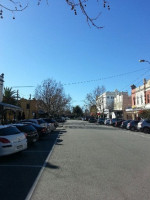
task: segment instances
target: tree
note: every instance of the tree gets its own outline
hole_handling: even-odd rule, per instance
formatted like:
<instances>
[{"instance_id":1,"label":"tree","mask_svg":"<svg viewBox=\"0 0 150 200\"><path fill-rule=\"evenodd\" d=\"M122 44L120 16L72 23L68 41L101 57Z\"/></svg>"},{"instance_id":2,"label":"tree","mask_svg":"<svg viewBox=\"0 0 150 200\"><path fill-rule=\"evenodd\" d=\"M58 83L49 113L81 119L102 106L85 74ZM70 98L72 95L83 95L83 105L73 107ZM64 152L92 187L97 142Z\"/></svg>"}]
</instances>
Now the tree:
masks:
<instances>
[{"instance_id":1,"label":"tree","mask_svg":"<svg viewBox=\"0 0 150 200\"><path fill-rule=\"evenodd\" d=\"M95 106L96 105L96 101L98 97L106 91L105 87L103 85L101 86L102 87L98 86L91 92L87 94L85 100L85 104L88 105L88 106L90 110L91 106Z\"/></svg>"},{"instance_id":2,"label":"tree","mask_svg":"<svg viewBox=\"0 0 150 200\"><path fill-rule=\"evenodd\" d=\"M140 118L146 119L150 119L150 110L140 110L138 113Z\"/></svg>"},{"instance_id":3,"label":"tree","mask_svg":"<svg viewBox=\"0 0 150 200\"><path fill-rule=\"evenodd\" d=\"M79 117L83 116L83 112L80 106L77 105L76 107L73 107L73 114L75 117Z\"/></svg>"},{"instance_id":4,"label":"tree","mask_svg":"<svg viewBox=\"0 0 150 200\"><path fill-rule=\"evenodd\" d=\"M64 0L74 13L76 16L78 11L78 7L79 8L84 16L85 16L88 24L93 26L99 29L103 28L103 27L96 24L95 22L99 17L101 13L101 12L98 13L96 17L92 18L87 10L88 10L87 7L90 7L88 0ZM23 11L24 10L28 7L28 3L27 2L24 6L23 4L23 0L18 1L20 2L13 0L6 0L5 3L5 4L0 3L0 7L2 8L0 11L0 15L2 19L3 17L3 10L5 10L10 11L14 13L15 12ZM104 0L102 0L102 5L100 5L109 10L110 10L110 6L108 1ZM100 0L94 0L98 7L100 4ZM41 1L44 1L42 0L37 0L37 5L40 5ZM48 5L48 0L45 0L47 3ZM15 19L14 15L13 18L14 19Z\"/></svg>"},{"instance_id":5,"label":"tree","mask_svg":"<svg viewBox=\"0 0 150 200\"><path fill-rule=\"evenodd\" d=\"M13 90L12 91L12 87L8 88L10 87L4 87L3 101L1 102L10 104L15 105L17 104L16 96L17 92Z\"/></svg>"},{"instance_id":6,"label":"tree","mask_svg":"<svg viewBox=\"0 0 150 200\"><path fill-rule=\"evenodd\" d=\"M35 99L38 100L38 109L43 111L49 115L59 115L63 113L68 105L69 105L71 101L71 97L65 95L63 86L61 83L57 83L55 80L51 79L46 79L48 80L44 80L42 84L37 86L37 87L35 90Z\"/></svg>"}]
</instances>

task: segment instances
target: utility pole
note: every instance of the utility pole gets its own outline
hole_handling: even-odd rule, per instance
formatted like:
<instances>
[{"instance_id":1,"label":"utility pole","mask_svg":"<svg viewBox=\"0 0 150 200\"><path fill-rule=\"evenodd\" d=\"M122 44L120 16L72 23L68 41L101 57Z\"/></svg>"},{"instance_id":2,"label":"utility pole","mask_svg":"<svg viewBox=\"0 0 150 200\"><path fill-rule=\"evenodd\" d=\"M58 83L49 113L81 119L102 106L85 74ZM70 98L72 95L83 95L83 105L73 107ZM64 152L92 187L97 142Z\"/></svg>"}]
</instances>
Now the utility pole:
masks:
<instances>
[{"instance_id":1,"label":"utility pole","mask_svg":"<svg viewBox=\"0 0 150 200\"><path fill-rule=\"evenodd\" d=\"M17 91L17 98L16 96L17 100L17 105L18 105L19 93L18 89Z\"/></svg>"}]
</instances>

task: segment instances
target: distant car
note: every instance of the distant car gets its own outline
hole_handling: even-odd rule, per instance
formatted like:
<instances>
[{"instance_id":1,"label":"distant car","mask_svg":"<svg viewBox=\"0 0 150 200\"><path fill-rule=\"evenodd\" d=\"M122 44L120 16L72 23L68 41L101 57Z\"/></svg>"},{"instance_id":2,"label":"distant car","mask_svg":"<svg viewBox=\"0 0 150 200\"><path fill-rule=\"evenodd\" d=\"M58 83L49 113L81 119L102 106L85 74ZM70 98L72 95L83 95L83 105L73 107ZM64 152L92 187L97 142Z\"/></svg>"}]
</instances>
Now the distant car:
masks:
<instances>
[{"instance_id":1,"label":"distant car","mask_svg":"<svg viewBox=\"0 0 150 200\"><path fill-rule=\"evenodd\" d=\"M137 130L137 126L139 122L139 120L131 120L127 125L127 127L125 127L129 130L133 131Z\"/></svg>"},{"instance_id":2,"label":"distant car","mask_svg":"<svg viewBox=\"0 0 150 200\"><path fill-rule=\"evenodd\" d=\"M90 117L88 121L90 122L88 123L93 123L97 122L96 118L92 117L91 118Z\"/></svg>"},{"instance_id":3,"label":"distant car","mask_svg":"<svg viewBox=\"0 0 150 200\"><path fill-rule=\"evenodd\" d=\"M121 128L125 128L126 130L127 124L132 120L126 120L122 122L120 126Z\"/></svg>"},{"instance_id":4,"label":"distant car","mask_svg":"<svg viewBox=\"0 0 150 200\"><path fill-rule=\"evenodd\" d=\"M58 123L56 120L49 118L44 118L42 119L48 123L52 123L53 124L55 128L57 128L59 124Z\"/></svg>"},{"instance_id":5,"label":"distant car","mask_svg":"<svg viewBox=\"0 0 150 200\"><path fill-rule=\"evenodd\" d=\"M16 126L4 125L0 125L0 156L8 155L12 154L25 150L27 147L27 142L26 135L15 127Z\"/></svg>"},{"instance_id":6,"label":"distant car","mask_svg":"<svg viewBox=\"0 0 150 200\"><path fill-rule=\"evenodd\" d=\"M103 118L98 118L97 123L102 125L103 124L104 124L105 119Z\"/></svg>"},{"instance_id":7,"label":"distant car","mask_svg":"<svg viewBox=\"0 0 150 200\"><path fill-rule=\"evenodd\" d=\"M150 120L148 119L143 119L138 123L137 128L139 131L143 131L145 133L150 133Z\"/></svg>"},{"instance_id":8,"label":"distant car","mask_svg":"<svg viewBox=\"0 0 150 200\"><path fill-rule=\"evenodd\" d=\"M123 121L126 121L122 119L121 119L117 121L116 121L114 126L116 127L120 127Z\"/></svg>"},{"instance_id":9,"label":"distant car","mask_svg":"<svg viewBox=\"0 0 150 200\"><path fill-rule=\"evenodd\" d=\"M110 125L113 126L114 126L116 121L119 121L115 118L111 119L110 120Z\"/></svg>"},{"instance_id":10,"label":"distant car","mask_svg":"<svg viewBox=\"0 0 150 200\"><path fill-rule=\"evenodd\" d=\"M66 120L70 120L70 118L69 117L65 117Z\"/></svg>"},{"instance_id":11,"label":"distant car","mask_svg":"<svg viewBox=\"0 0 150 200\"><path fill-rule=\"evenodd\" d=\"M39 138L38 132L37 131L32 125L28 124L12 124L15 126L22 132L24 132L26 135L28 145L29 143L33 143L37 141Z\"/></svg>"},{"instance_id":12,"label":"distant car","mask_svg":"<svg viewBox=\"0 0 150 200\"><path fill-rule=\"evenodd\" d=\"M58 117L54 119L59 123L60 121L60 123L65 122L65 118L63 117Z\"/></svg>"},{"instance_id":13,"label":"distant car","mask_svg":"<svg viewBox=\"0 0 150 200\"><path fill-rule=\"evenodd\" d=\"M110 125L110 119L105 119L104 124L106 125Z\"/></svg>"}]
</instances>

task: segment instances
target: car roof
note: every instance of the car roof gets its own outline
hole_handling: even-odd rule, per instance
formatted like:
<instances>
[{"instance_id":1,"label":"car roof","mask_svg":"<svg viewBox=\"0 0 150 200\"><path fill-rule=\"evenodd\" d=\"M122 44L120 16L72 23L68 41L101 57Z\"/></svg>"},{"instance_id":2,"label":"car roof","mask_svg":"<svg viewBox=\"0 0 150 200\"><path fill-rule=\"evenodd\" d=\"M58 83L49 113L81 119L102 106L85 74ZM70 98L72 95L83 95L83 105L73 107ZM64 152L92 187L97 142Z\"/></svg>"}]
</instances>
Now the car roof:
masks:
<instances>
[{"instance_id":1,"label":"car roof","mask_svg":"<svg viewBox=\"0 0 150 200\"><path fill-rule=\"evenodd\" d=\"M29 124L25 124L20 123L16 124L12 124L15 126L27 126Z\"/></svg>"},{"instance_id":2,"label":"car roof","mask_svg":"<svg viewBox=\"0 0 150 200\"><path fill-rule=\"evenodd\" d=\"M0 125L0 129L5 128L12 126L14 125L10 124L8 125Z\"/></svg>"}]
</instances>

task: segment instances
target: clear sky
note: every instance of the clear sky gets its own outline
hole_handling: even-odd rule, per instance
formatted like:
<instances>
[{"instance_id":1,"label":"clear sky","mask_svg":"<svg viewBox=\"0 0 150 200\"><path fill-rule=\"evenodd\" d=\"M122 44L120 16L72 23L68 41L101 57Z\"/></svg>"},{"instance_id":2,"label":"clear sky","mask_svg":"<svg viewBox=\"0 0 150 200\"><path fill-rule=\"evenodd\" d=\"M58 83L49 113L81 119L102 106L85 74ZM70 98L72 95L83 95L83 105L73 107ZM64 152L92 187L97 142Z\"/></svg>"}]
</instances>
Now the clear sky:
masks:
<instances>
[{"instance_id":1,"label":"clear sky","mask_svg":"<svg viewBox=\"0 0 150 200\"><path fill-rule=\"evenodd\" d=\"M49 5L43 0L39 7L35 2L30 0L30 4L25 11L15 14L16 20L12 19L13 15L8 12L4 12L4 19L0 20L0 72L5 74L5 78L4 87L25 86L35 86L31 88L30 87L12 88L18 90L21 97L29 98L30 94L34 96L35 87L44 80L51 78L64 84L65 93L71 95L73 105L83 105L86 94L92 91L98 86L104 85L107 91L112 91L116 89L130 92L130 84L141 85L144 77L150 80L150 65L147 63L139 63L138 60L141 59L150 60L150 0L138 0L134 1L128 0L123 1L117 0L113 1L109 0L110 7L110 11L100 7L101 15L97 24L105 27L99 30L93 27L89 27L84 17L79 10L76 17L63 0L49 0ZM95 0L89 0L88 10L92 17L96 16L98 8ZM117 75L128 73L125 75L117 76Z\"/></svg>"}]
</instances>

